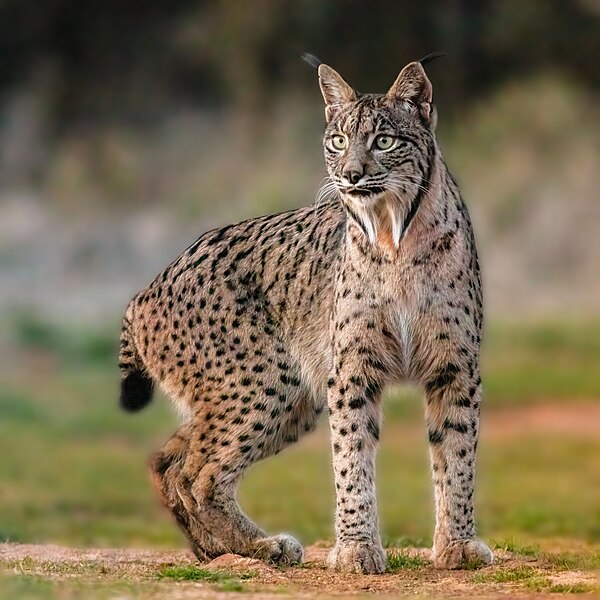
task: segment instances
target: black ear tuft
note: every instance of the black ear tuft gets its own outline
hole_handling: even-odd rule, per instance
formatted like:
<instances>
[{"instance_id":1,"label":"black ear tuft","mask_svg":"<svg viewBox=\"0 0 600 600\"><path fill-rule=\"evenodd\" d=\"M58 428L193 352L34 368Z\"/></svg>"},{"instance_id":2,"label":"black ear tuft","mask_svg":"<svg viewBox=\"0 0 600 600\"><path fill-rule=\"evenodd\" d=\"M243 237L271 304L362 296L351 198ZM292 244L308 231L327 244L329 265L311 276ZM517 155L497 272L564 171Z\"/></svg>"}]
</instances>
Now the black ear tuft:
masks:
<instances>
[{"instance_id":1,"label":"black ear tuft","mask_svg":"<svg viewBox=\"0 0 600 600\"><path fill-rule=\"evenodd\" d=\"M301 56L302 60L303 60L308 64L314 68L318 68L322 63L320 59L313 55L309 53L303 53Z\"/></svg>"},{"instance_id":2,"label":"black ear tuft","mask_svg":"<svg viewBox=\"0 0 600 600\"><path fill-rule=\"evenodd\" d=\"M437 51L429 54L422 58L418 61L422 66L424 66L430 62L438 58L446 57L447 55L446 54L442 52Z\"/></svg>"}]
</instances>

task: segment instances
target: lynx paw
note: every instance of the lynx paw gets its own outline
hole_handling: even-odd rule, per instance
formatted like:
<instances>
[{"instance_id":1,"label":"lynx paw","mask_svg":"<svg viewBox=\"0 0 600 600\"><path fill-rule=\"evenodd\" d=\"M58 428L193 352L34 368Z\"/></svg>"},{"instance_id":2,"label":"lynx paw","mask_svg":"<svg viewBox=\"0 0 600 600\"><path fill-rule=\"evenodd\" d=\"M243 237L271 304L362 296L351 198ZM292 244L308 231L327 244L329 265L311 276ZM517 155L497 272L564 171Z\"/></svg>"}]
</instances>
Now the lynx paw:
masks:
<instances>
[{"instance_id":1,"label":"lynx paw","mask_svg":"<svg viewBox=\"0 0 600 600\"><path fill-rule=\"evenodd\" d=\"M260 539L255 542L255 550L253 556L264 561L279 564L291 564L303 562L304 552L302 545L293 537L287 534L281 534Z\"/></svg>"},{"instance_id":2,"label":"lynx paw","mask_svg":"<svg viewBox=\"0 0 600 600\"><path fill-rule=\"evenodd\" d=\"M469 540L458 540L450 542L444 549L439 552L434 551L434 564L437 569L460 569L469 566L484 566L493 563L493 554L486 544L479 540L475 539Z\"/></svg>"},{"instance_id":3,"label":"lynx paw","mask_svg":"<svg viewBox=\"0 0 600 600\"><path fill-rule=\"evenodd\" d=\"M387 563L386 555L380 544L376 544L369 542L347 541L343 542L338 542L329 554L327 561L329 567L340 571L363 574L379 574L385 571Z\"/></svg>"}]
</instances>

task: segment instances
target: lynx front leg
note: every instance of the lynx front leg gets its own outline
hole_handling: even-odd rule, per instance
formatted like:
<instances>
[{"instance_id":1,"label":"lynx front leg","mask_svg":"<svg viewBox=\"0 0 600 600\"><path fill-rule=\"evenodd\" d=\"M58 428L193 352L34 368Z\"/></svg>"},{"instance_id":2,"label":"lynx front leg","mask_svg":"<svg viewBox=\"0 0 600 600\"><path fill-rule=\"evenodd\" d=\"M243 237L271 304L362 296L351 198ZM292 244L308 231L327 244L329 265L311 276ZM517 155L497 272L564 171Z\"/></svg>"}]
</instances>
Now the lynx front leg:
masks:
<instances>
[{"instance_id":1,"label":"lynx front leg","mask_svg":"<svg viewBox=\"0 0 600 600\"><path fill-rule=\"evenodd\" d=\"M357 348L355 342L353 347L341 345L335 372L329 380L328 400L336 494L336 513L335 517L336 543L328 558L329 566L345 571L360 573L383 573L386 567L386 558L380 539L375 486L375 457L380 425L380 395L383 365L364 348ZM357 350L363 353L353 358L351 354Z\"/></svg>"},{"instance_id":2,"label":"lynx front leg","mask_svg":"<svg viewBox=\"0 0 600 600\"><path fill-rule=\"evenodd\" d=\"M481 396L481 381L477 367L478 357L472 357L465 367L458 361L446 363L426 384L426 413L436 506L436 523L433 548L434 563L437 568L454 569L464 567L470 562L490 564L493 558L490 550L485 544L475 538L473 504L475 461L479 424L479 408Z\"/></svg>"}]
</instances>

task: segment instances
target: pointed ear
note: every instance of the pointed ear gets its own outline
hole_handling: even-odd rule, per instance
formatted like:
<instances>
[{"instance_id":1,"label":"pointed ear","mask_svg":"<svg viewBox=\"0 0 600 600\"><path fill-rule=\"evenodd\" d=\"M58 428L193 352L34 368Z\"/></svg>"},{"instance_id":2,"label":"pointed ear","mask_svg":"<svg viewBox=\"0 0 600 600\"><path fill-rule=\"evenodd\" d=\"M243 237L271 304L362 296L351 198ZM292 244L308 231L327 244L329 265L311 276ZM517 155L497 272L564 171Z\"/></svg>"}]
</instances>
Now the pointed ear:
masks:
<instances>
[{"instance_id":1,"label":"pointed ear","mask_svg":"<svg viewBox=\"0 0 600 600\"><path fill-rule=\"evenodd\" d=\"M325 113L327 121L331 119L337 107L352 101L356 99L356 93L352 87L332 68L324 64L320 64L318 70L320 88L325 102Z\"/></svg>"},{"instance_id":2,"label":"pointed ear","mask_svg":"<svg viewBox=\"0 0 600 600\"><path fill-rule=\"evenodd\" d=\"M394 104L408 101L417 106L423 119L427 124L431 124L433 119L434 113L432 102L432 85L426 74L424 69L420 62L412 62L403 68L396 80L387 93L386 98L390 103Z\"/></svg>"}]
</instances>

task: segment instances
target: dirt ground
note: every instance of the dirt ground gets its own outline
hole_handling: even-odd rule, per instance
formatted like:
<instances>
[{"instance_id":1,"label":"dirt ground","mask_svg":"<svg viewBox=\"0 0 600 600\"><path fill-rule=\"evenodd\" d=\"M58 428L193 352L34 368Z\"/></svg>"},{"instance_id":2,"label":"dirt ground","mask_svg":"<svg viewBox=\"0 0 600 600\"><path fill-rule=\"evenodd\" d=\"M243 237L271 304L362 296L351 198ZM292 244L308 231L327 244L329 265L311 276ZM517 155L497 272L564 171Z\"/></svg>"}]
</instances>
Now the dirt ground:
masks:
<instances>
[{"instance_id":1,"label":"dirt ground","mask_svg":"<svg viewBox=\"0 0 600 600\"><path fill-rule=\"evenodd\" d=\"M600 402L595 401L583 404L573 404L566 402L562 405L551 402L530 406L505 408L483 413L483 427L485 427L485 435L491 439L508 439L520 436L524 434L541 433L548 435L575 435L580 438L590 437L596 439L599 434L598 423L600 423Z\"/></svg>"},{"instance_id":2,"label":"dirt ground","mask_svg":"<svg viewBox=\"0 0 600 600\"><path fill-rule=\"evenodd\" d=\"M396 550L406 560L392 572L377 576L341 574L327 569L324 564L328 549L323 543L306 548L306 562L301 566L275 567L257 560L229 554L201 566L187 550L99 549L80 549L57 546L9 543L0 544L0 599L27 598L98 598L114 600L152 600L167 598L175 600L219 598L278 598L369 597L467 598L488 599L521 598L559 599L577 594L587 598L600 598L600 573L586 568L585 561L561 562L560 556L566 552L575 557L590 556L590 548L575 540L567 546L546 547L543 551L512 552L495 549L495 565L478 570L440 571L432 568L429 550L424 548L404 548ZM600 405L589 404L581 407L542 406L495 411L486 426L486 436L508 439L526 432L539 431L595 438L600 417ZM33 582L35 594L12 593L9 585L21 580ZM50 594L36 595L36 584L51 585ZM182 574L164 576L169 567ZM595 559L594 565L598 564L598 549L591 549Z\"/></svg>"},{"instance_id":3,"label":"dirt ground","mask_svg":"<svg viewBox=\"0 0 600 600\"><path fill-rule=\"evenodd\" d=\"M328 549L317 545L307 548L306 564L295 567L274 567L257 560L233 555L225 555L200 568L225 573L233 578L238 577L243 584L231 591L213 583L159 578L159 574L167 567L199 566L191 553L183 550L176 551L97 549L82 550L49 545L7 544L0 546L0 570L6 576L33 576L67 584L76 580L80 585L79 590L93 590L95 586L121 582L134 583L135 596L151 599L167 597L171 599L250 597L257 599L286 596L304 598L357 596L443 598L558 598L576 593L589 597L600 597L598 574L584 571L557 569L546 559L520 556L504 551L496 551L495 565L480 570L442 571L434 570L428 561L429 551L425 549L401 549L405 556L417 557L418 567L411 566L393 573L376 576L366 576L342 574L326 569L324 562ZM523 573L528 573L527 578L516 581L504 581L503 573ZM123 599L132 597L121 593L109 597ZM532 586L529 576L532 572L536 577Z\"/></svg>"}]
</instances>

